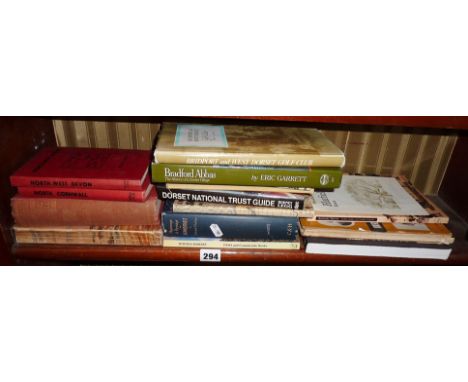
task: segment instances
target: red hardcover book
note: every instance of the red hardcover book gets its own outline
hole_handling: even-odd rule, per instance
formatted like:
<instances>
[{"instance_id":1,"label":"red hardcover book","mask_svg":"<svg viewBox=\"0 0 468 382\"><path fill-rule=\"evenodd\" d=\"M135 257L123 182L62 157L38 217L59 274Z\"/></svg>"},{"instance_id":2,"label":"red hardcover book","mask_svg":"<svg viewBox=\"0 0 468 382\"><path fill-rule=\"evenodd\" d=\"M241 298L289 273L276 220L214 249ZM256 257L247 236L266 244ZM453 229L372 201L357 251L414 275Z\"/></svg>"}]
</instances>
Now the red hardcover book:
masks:
<instances>
[{"instance_id":1,"label":"red hardcover book","mask_svg":"<svg viewBox=\"0 0 468 382\"><path fill-rule=\"evenodd\" d=\"M38 152L35 156L12 175L10 179L12 185L19 187L53 187L79 189L140 190L144 189L144 182L149 171L150 151L111 149L74 148L46 148Z\"/></svg>"},{"instance_id":2,"label":"red hardcover book","mask_svg":"<svg viewBox=\"0 0 468 382\"><path fill-rule=\"evenodd\" d=\"M25 197L55 198L78 199L98 200L143 202L147 200L150 193L154 187L150 182L149 176L145 182L146 189L142 190L112 190L67 188L51 187L47 188L41 187L18 187L18 194Z\"/></svg>"}]
</instances>

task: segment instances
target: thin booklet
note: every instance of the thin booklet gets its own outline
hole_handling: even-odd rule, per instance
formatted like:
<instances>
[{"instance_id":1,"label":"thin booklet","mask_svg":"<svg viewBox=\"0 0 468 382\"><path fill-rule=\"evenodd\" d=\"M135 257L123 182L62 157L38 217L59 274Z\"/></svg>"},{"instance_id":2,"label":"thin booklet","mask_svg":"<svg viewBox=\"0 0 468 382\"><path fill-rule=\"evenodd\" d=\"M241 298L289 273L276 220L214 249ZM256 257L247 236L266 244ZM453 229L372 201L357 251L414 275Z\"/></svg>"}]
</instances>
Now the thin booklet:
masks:
<instances>
[{"instance_id":1,"label":"thin booklet","mask_svg":"<svg viewBox=\"0 0 468 382\"><path fill-rule=\"evenodd\" d=\"M316 191L312 196L312 201L314 212L314 218L319 221L335 220L389 222L437 223L446 224L449 220L446 214L420 192L404 177L388 177L353 175L343 175L341 186L333 191Z\"/></svg>"}]
</instances>

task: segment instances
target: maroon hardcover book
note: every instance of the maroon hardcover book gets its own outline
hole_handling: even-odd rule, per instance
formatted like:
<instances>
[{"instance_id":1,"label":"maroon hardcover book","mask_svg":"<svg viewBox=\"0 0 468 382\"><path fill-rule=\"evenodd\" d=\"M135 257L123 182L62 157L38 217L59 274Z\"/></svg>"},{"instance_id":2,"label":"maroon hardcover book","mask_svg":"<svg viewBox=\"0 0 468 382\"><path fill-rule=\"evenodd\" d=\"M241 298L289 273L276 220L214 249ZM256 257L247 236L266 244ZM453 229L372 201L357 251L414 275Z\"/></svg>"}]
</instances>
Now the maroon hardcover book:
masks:
<instances>
[{"instance_id":1,"label":"maroon hardcover book","mask_svg":"<svg viewBox=\"0 0 468 382\"><path fill-rule=\"evenodd\" d=\"M18 195L14 196L11 200L12 214L17 225L26 226L42 227L47 226L78 226L95 225L99 226L118 225L158 225L160 220L160 208L162 203L157 199L156 194L153 188L148 199L141 203L116 201L84 200L49 198L30 198Z\"/></svg>"},{"instance_id":2,"label":"maroon hardcover book","mask_svg":"<svg viewBox=\"0 0 468 382\"><path fill-rule=\"evenodd\" d=\"M77 189L53 187L18 187L18 194L25 197L54 198L79 199L97 200L145 202L150 194L154 186L150 183L149 176L145 182L146 189L140 190L113 190L91 189Z\"/></svg>"},{"instance_id":3,"label":"maroon hardcover book","mask_svg":"<svg viewBox=\"0 0 468 382\"><path fill-rule=\"evenodd\" d=\"M19 187L51 187L83 189L144 190L144 182L148 172L151 155L149 151L112 149L76 148L46 148L38 152L35 156L12 175L10 179L12 185Z\"/></svg>"}]
</instances>

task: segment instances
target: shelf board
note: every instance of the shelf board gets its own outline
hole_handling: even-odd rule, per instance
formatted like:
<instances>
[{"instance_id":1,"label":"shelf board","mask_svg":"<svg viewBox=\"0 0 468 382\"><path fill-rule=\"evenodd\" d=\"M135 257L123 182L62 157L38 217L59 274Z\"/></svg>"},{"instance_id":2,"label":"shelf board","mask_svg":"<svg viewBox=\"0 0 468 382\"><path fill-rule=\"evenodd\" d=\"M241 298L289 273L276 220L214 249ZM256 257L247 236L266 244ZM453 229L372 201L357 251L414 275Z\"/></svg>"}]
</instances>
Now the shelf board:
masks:
<instances>
[{"instance_id":1,"label":"shelf board","mask_svg":"<svg viewBox=\"0 0 468 382\"><path fill-rule=\"evenodd\" d=\"M233 116L231 117L216 117L219 118L238 119L249 120L275 121L294 122L319 123L345 124L358 125L381 126L409 127L420 128L455 129L464 130L468 129L468 117L455 116L451 117L447 116L433 117L409 116L343 116L339 117L333 116Z\"/></svg>"},{"instance_id":2,"label":"shelf board","mask_svg":"<svg viewBox=\"0 0 468 382\"><path fill-rule=\"evenodd\" d=\"M199 249L182 249L155 247L133 247L99 246L47 245L17 245L13 247L13 254L19 259L82 262L80 263L97 262L116 263L141 262L175 264L200 264L199 255ZM222 259L221 264L294 265L308 264L313 265L427 265L468 265L468 243L464 240L458 240L448 261L424 259L413 259L370 257L307 254L302 250L222 250Z\"/></svg>"}]
</instances>

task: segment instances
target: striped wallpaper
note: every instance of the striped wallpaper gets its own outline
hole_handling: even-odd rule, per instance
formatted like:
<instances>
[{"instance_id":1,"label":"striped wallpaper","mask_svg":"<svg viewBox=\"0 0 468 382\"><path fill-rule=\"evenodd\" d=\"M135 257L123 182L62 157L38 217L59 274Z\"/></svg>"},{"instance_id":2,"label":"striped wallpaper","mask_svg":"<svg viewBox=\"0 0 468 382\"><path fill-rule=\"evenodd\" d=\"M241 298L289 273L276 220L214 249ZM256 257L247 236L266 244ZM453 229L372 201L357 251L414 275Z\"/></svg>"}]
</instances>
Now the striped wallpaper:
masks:
<instances>
[{"instance_id":1,"label":"striped wallpaper","mask_svg":"<svg viewBox=\"0 0 468 382\"><path fill-rule=\"evenodd\" d=\"M405 175L422 191L427 194L437 194L444 176L454 147L457 139L456 135L440 135L406 134L396 132L348 131L323 130L323 132L345 152L347 162L345 168L345 172L387 175ZM58 120L53 120L57 142L59 146L148 149L152 148L154 138L159 130L159 124L119 122L105 122Z\"/></svg>"},{"instance_id":2,"label":"striped wallpaper","mask_svg":"<svg viewBox=\"0 0 468 382\"><path fill-rule=\"evenodd\" d=\"M159 130L159 124L118 122L86 121L54 120L53 122L58 146L111 148L138 149L144 149L148 150L152 148L154 138Z\"/></svg>"}]
</instances>

